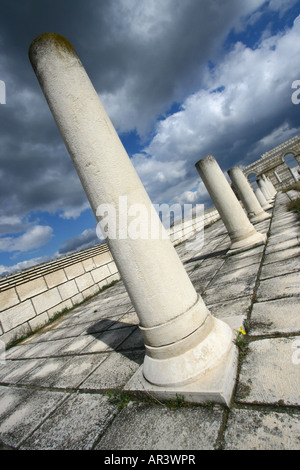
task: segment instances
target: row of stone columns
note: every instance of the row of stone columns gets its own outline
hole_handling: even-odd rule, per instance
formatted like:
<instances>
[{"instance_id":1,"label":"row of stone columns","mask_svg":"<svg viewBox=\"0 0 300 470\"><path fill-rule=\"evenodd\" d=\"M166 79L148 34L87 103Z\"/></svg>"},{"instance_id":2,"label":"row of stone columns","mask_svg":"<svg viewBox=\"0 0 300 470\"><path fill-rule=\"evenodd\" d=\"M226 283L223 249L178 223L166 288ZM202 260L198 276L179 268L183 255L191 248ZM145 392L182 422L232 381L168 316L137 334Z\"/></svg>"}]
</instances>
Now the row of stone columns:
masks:
<instances>
[{"instance_id":1,"label":"row of stone columns","mask_svg":"<svg viewBox=\"0 0 300 470\"><path fill-rule=\"evenodd\" d=\"M212 200L222 219L230 237L231 241L230 253L236 253L265 243L266 239L266 235L261 234L255 229L254 224L270 218L271 216L265 210L272 207L265 199L260 202L254 193L248 181L240 168L236 166L229 170L228 173L235 188L247 212L246 214L218 164L211 154L196 163L196 168L210 195ZM269 202L273 198L275 187L271 188L271 184L266 180L260 180L260 193L263 191Z\"/></svg>"},{"instance_id":2,"label":"row of stone columns","mask_svg":"<svg viewBox=\"0 0 300 470\"><path fill-rule=\"evenodd\" d=\"M147 238L137 239L119 237L106 239L140 321L140 329L144 338L146 352L142 372L145 387L156 386L167 391L172 387L183 392L192 384L196 384L193 394L188 394L191 401L215 400L228 403L234 382L237 360L236 348L233 343L233 333L228 325L212 316L201 298L195 290L169 238L154 238L149 227ZM29 56L39 82L97 219L97 210L100 204L113 205L118 215L120 194L128 196L128 205L138 203L143 205L159 225L160 221L142 184L72 45L63 36L48 33L37 37L30 46ZM257 232L245 213L213 157L209 156L197 163L197 168L222 218L232 240L231 251L239 251L265 242L265 236ZM239 169L231 170L231 175L238 187L249 215L255 220L263 220L267 215L254 199L246 186Z\"/></svg>"},{"instance_id":3,"label":"row of stone columns","mask_svg":"<svg viewBox=\"0 0 300 470\"><path fill-rule=\"evenodd\" d=\"M243 203L248 215L250 221L254 224L270 218L272 216L266 212L262 207L254 193L248 181L243 172L239 167L236 166L228 171L229 176L240 197L240 198Z\"/></svg>"}]
</instances>

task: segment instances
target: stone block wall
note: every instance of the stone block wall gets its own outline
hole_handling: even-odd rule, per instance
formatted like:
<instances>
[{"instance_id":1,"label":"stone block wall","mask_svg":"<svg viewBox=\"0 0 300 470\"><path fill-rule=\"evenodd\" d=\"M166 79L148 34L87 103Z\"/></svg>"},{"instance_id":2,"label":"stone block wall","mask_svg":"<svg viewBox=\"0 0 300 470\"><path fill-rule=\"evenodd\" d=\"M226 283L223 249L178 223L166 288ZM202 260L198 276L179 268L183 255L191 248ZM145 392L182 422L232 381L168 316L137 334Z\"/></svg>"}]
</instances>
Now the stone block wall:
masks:
<instances>
[{"instance_id":1,"label":"stone block wall","mask_svg":"<svg viewBox=\"0 0 300 470\"><path fill-rule=\"evenodd\" d=\"M48 323L58 313L65 309L71 308L88 297L96 293L103 287L120 278L118 271L107 245L101 244L85 250L19 272L0 279L0 340L8 345L17 339L32 332Z\"/></svg>"},{"instance_id":2,"label":"stone block wall","mask_svg":"<svg viewBox=\"0 0 300 470\"><path fill-rule=\"evenodd\" d=\"M69 309L81 302L88 297L97 293L100 289L114 281L120 279L120 275L109 250L108 245L104 243L22 271L0 278L0 340L7 346L19 338L27 335L47 324L57 314L65 309ZM219 213L213 208L205 211L204 217L185 219L182 224L175 224L168 233L174 246L191 237L197 231L219 219Z\"/></svg>"},{"instance_id":3,"label":"stone block wall","mask_svg":"<svg viewBox=\"0 0 300 470\"><path fill-rule=\"evenodd\" d=\"M218 212L214 207L205 211L203 217L200 216L196 218L192 216L184 219L184 220L174 224L169 231L169 235L171 240L175 246L180 243L190 238L198 231L214 222L221 218Z\"/></svg>"},{"instance_id":4,"label":"stone block wall","mask_svg":"<svg viewBox=\"0 0 300 470\"><path fill-rule=\"evenodd\" d=\"M300 138L296 136L265 153L257 160L244 168L243 171L246 177L254 173L258 178L263 174L269 178L277 190L283 189L295 182L295 178L285 161L285 155L292 154L300 166Z\"/></svg>"}]
</instances>

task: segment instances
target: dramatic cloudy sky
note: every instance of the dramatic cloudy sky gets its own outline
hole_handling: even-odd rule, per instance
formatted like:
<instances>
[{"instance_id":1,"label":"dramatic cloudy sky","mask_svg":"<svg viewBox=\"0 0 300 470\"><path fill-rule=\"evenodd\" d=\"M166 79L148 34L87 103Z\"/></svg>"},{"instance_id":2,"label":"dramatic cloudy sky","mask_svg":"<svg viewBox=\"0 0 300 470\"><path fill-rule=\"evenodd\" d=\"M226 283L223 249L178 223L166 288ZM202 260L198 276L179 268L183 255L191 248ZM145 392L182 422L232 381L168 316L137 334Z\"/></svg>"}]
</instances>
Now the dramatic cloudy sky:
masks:
<instances>
[{"instance_id":1,"label":"dramatic cloudy sky","mask_svg":"<svg viewBox=\"0 0 300 470\"><path fill-rule=\"evenodd\" d=\"M195 169L194 163L208 154L214 154L224 172L235 164L246 165L260 157L263 152L300 133L300 107L291 102L293 80L300 80L300 10L300 1L291 0L0 0L0 79L6 84L6 104L0 104L0 274L23 268L97 243L95 228L96 222L28 59L28 48L34 37L45 32L60 33L70 40L84 65L136 168L151 198L154 203L210 203L207 193Z\"/></svg>"}]
</instances>

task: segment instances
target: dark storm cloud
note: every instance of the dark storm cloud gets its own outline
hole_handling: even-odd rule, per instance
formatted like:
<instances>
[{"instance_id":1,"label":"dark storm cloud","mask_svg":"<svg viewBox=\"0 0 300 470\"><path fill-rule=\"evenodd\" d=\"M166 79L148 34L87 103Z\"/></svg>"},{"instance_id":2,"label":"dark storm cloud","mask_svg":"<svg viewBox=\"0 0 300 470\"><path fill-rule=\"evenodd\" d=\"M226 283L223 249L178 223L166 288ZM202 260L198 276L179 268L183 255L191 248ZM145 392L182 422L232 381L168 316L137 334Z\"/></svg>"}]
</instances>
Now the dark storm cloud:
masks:
<instances>
[{"instance_id":1,"label":"dark storm cloud","mask_svg":"<svg viewBox=\"0 0 300 470\"><path fill-rule=\"evenodd\" d=\"M50 30L65 32L67 36L75 34L76 28L80 34L80 26L76 27L76 21L80 25L79 19L84 20L84 12L92 19L90 12L91 2L87 2L88 6L84 10L82 2L73 2L20 1L8 2L4 1L1 6L0 29L0 77L6 82L6 105L0 107L1 130L0 135L0 175L1 179L0 192L1 203L0 218L3 234L6 229L11 233L26 229L27 225L26 215L32 211L46 211L67 217L78 216L81 211L88 207L87 200L37 81L28 58L28 50L30 43L37 35Z\"/></svg>"},{"instance_id":2,"label":"dark storm cloud","mask_svg":"<svg viewBox=\"0 0 300 470\"><path fill-rule=\"evenodd\" d=\"M87 207L86 197L65 149L62 144L52 147L35 143L25 143L22 148L16 143L11 142L2 146L1 171L3 175L1 179L0 194L1 201L0 216L13 215L21 218L31 211L47 211L53 213L61 213L64 217L78 216L80 208Z\"/></svg>"},{"instance_id":3,"label":"dark storm cloud","mask_svg":"<svg viewBox=\"0 0 300 470\"><path fill-rule=\"evenodd\" d=\"M220 47L227 34L241 16L246 15L256 5L262 4L262 1L249 1L246 5L236 0L222 1L203 1L197 2L193 0L152 2L121 1L110 3L109 16L113 24L108 34L110 41L99 42L98 51L101 62L101 74L99 69L99 78L94 77L100 95L111 114L114 123L120 131L129 131L135 128L141 136L150 129L158 115L164 115L173 102L181 102L189 94L200 87L202 82L202 70L207 61L220 53ZM108 56L113 58L113 63L107 60Z\"/></svg>"},{"instance_id":4,"label":"dark storm cloud","mask_svg":"<svg viewBox=\"0 0 300 470\"><path fill-rule=\"evenodd\" d=\"M263 0L250 0L246 5L239 0L217 1L205 0L201 1L187 0L142 1L138 0L93 1L73 0L55 1L41 0L3 1L0 22L0 36L6 67L13 76L13 86L30 89L38 94L38 87L27 57L29 44L37 35L46 32L57 32L67 37L75 47L97 90L105 98L108 93L113 95L110 100L113 121L121 131L133 130L136 126L141 133L146 132L160 113L164 114L174 101L181 101L192 91L201 84L201 68L210 57L214 56L225 37L241 16L245 15L261 4ZM0 69L4 74L4 78L10 81L4 69Z\"/></svg>"}]
</instances>

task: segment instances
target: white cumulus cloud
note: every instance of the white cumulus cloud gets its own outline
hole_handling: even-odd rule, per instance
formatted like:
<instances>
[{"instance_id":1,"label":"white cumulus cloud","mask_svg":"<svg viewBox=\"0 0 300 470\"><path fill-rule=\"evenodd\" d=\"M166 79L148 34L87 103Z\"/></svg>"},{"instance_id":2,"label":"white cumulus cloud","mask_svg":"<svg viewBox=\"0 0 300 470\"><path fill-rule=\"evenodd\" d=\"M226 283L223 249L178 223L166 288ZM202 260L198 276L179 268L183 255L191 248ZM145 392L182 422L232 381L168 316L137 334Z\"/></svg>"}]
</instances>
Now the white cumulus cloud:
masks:
<instances>
[{"instance_id":1,"label":"white cumulus cloud","mask_svg":"<svg viewBox=\"0 0 300 470\"><path fill-rule=\"evenodd\" d=\"M14 237L4 237L0 238L0 251L15 252L24 252L39 248L44 245L52 238L53 234L53 229L49 226L35 225L29 227L27 231L21 235Z\"/></svg>"},{"instance_id":2,"label":"white cumulus cloud","mask_svg":"<svg viewBox=\"0 0 300 470\"><path fill-rule=\"evenodd\" d=\"M298 18L291 28L274 36L263 39L256 48L252 49L240 42L235 45L212 70L207 68L205 72L204 86L186 98L178 112L158 122L154 137L144 151L148 158L143 162L138 158L133 160L146 187L150 187L152 199L167 195L171 200L182 199L191 200L190 188L195 188L199 179L194 166L197 161L208 154L213 153L224 170L236 164L244 165L258 158L265 151L300 132L297 116L296 107L291 102L291 85L294 79L300 78L300 43L298 39L300 35L300 22ZM164 172L169 189L165 183L162 194L160 185L162 177L157 178L158 172ZM176 170L177 178L173 177ZM183 190L183 181L186 186Z\"/></svg>"}]
</instances>

